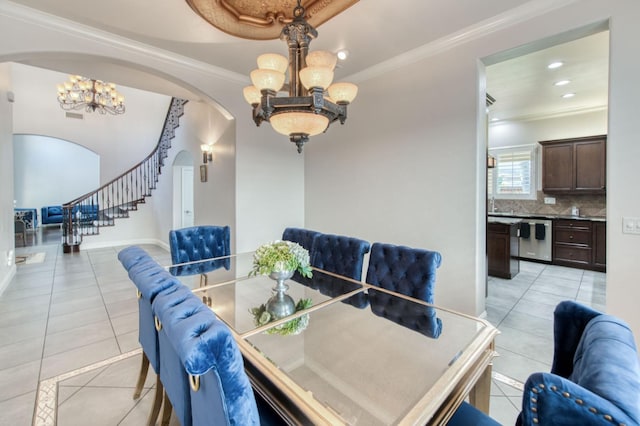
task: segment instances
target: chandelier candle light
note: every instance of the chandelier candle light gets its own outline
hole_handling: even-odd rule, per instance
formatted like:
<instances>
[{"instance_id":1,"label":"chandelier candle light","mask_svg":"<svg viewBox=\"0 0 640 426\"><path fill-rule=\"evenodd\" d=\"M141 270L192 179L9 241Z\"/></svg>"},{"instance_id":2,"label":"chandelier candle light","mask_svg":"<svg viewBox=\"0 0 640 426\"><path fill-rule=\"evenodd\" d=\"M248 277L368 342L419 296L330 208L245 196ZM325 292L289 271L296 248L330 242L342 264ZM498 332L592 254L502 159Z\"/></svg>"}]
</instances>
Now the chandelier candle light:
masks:
<instances>
[{"instance_id":1,"label":"chandelier candle light","mask_svg":"<svg viewBox=\"0 0 640 426\"><path fill-rule=\"evenodd\" d=\"M305 21L305 11L299 0L293 12L294 19L283 27L280 38L288 44L289 58L273 53L260 55L257 60L259 67L250 74L253 85L243 88L244 99L253 107L253 119L258 126L264 121L270 122L274 130L289 137L291 141L297 145L299 154L310 137L324 132L332 122L339 120L343 125L347 117L347 106L357 95L357 86L351 83L342 82L331 84L337 59L335 53L324 51L309 51L310 40L317 37L317 31ZM290 82L285 85L285 73L288 67ZM283 88L288 91L288 96L277 96Z\"/></svg>"},{"instance_id":2,"label":"chandelier candle light","mask_svg":"<svg viewBox=\"0 0 640 426\"><path fill-rule=\"evenodd\" d=\"M63 110L76 110L84 108L86 112L93 112L97 110L101 115L107 112L114 115L125 113L124 97L116 90L115 84L86 78L78 75L70 75L69 81L57 86L58 92L58 100Z\"/></svg>"}]
</instances>

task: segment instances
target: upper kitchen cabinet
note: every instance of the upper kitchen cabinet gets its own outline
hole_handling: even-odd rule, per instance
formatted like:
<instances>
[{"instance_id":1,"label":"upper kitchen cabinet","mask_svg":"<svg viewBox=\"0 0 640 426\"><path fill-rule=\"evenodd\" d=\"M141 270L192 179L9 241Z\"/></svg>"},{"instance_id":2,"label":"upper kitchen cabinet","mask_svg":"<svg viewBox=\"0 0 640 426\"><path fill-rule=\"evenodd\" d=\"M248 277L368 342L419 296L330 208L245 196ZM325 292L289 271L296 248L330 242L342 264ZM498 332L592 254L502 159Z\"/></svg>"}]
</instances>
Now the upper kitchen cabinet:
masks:
<instances>
[{"instance_id":1,"label":"upper kitchen cabinet","mask_svg":"<svg viewBox=\"0 0 640 426\"><path fill-rule=\"evenodd\" d=\"M606 135L594 136L568 139L541 141L542 149L542 190L546 193L583 194L604 194L606 190Z\"/></svg>"}]
</instances>

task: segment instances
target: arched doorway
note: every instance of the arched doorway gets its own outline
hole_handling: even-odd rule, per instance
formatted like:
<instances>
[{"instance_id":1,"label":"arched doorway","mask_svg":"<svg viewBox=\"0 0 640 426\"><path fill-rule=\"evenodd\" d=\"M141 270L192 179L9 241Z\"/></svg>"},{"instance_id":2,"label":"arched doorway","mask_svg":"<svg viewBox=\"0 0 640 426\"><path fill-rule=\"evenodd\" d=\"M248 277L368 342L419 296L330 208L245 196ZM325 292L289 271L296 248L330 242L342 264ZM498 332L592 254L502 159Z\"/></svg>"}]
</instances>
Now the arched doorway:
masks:
<instances>
[{"instance_id":1,"label":"arched doorway","mask_svg":"<svg viewBox=\"0 0 640 426\"><path fill-rule=\"evenodd\" d=\"M194 225L194 163L193 155L187 151L181 151L176 156L172 166L173 176L173 229L188 227Z\"/></svg>"}]
</instances>

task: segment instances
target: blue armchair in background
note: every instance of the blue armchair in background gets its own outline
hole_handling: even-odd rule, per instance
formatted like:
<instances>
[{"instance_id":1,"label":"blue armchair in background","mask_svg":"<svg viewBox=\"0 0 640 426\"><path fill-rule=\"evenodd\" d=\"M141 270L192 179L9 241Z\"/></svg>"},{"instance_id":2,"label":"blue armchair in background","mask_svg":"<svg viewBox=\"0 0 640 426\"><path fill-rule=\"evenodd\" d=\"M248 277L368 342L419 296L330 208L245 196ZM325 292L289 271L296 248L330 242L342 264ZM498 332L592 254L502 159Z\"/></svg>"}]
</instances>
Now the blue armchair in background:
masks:
<instances>
[{"instance_id":1,"label":"blue armchair in background","mask_svg":"<svg viewBox=\"0 0 640 426\"><path fill-rule=\"evenodd\" d=\"M640 367L633 334L628 325L619 318L604 314L572 301L565 301L558 305L554 313L554 357L551 373L533 373L526 382L523 394L522 411L518 419L517 425L560 425L564 426L603 425L640 425Z\"/></svg>"}]
</instances>

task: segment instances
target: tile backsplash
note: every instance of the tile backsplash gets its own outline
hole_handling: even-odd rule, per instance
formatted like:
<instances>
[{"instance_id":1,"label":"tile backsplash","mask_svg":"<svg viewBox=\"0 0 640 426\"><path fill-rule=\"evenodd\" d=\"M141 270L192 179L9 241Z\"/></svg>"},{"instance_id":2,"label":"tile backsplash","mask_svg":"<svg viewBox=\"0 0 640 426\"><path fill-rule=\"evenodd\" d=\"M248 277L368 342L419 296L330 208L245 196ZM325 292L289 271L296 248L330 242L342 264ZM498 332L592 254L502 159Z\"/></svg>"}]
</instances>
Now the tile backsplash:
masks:
<instances>
[{"instance_id":1,"label":"tile backsplash","mask_svg":"<svg viewBox=\"0 0 640 426\"><path fill-rule=\"evenodd\" d=\"M599 217L606 217L606 195L551 195L538 191L536 200L515 200L495 199L495 212L507 212L527 214L571 215L573 206L578 207L580 216ZM554 197L556 200L556 204L544 204L544 197ZM491 208L491 204L489 201L487 211L489 212Z\"/></svg>"}]
</instances>

